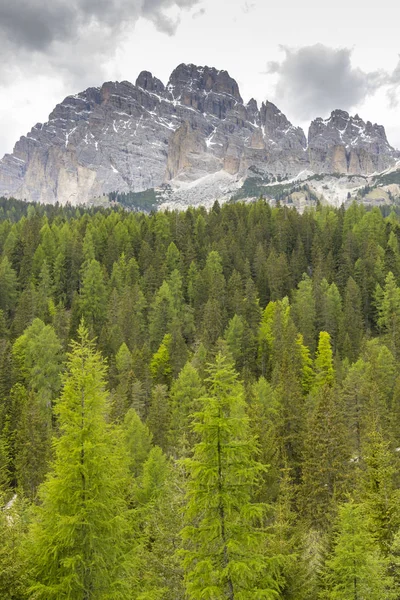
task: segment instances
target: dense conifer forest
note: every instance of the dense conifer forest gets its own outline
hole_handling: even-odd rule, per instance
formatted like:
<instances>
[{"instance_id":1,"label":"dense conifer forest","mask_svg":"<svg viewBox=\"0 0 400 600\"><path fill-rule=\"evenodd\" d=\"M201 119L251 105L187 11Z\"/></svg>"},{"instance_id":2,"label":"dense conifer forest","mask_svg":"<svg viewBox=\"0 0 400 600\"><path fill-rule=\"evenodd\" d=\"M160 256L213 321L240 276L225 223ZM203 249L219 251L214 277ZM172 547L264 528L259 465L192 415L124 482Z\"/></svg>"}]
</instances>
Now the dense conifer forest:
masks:
<instances>
[{"instance_id":1,"label":"dense conifer forest","mask_svg":"<svg viewBox=\"0 0 400 600\"><path fill-rule=\"evenodd\" d=\"M117 209L92 209L34 206L11 200L0 200L0 598L6 600L399 600L400 596L400 220L396 212L354 204L346 210L322 206L299 213L287 207L271 207L263 200L176 212L136 213Z\"/></svg>"}]
</instances>

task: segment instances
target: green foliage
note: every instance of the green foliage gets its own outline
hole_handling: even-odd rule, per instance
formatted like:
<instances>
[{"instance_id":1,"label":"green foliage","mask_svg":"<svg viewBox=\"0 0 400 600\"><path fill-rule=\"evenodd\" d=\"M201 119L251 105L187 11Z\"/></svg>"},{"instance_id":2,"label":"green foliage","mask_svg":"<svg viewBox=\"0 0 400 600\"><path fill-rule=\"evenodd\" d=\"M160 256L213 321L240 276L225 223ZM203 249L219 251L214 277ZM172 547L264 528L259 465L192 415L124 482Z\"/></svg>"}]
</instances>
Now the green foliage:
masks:
<instances>
[{"instance_id":1,"label":"green foliage","mask_svg":"<svg viewBox=\"0 0 400 600\"><path fill-rule=\"evenodd\" d=\"M379 552L379 548L367 528L363 506L351 503L340 506L338 525L332 556L326 561L325 589L320 597L332 600L357 600L361 598L367 598L371 600L388 600L393 597L393 582L391 577L387 575L388 564Z\"/></svg>"},{"instance_id":2,"label":"green foliage","mask_svg":"<svg viewBox=\"0 0 400 600\"><path fill-rule=\"evenodd\" d=\"M302 511L307 520L315 527L325 529L331 524L338 502L344 499L349 486L350 449L348 432L342 402L336 390L326 383L318 388L307 422L302 468L302 484L301 491Z\"/></svg>"},{"instance_id":3,"label":"green foliage","mask_svg":"<svg viewBox=\"0 0 400 600\"><path fill-rule=\"evenodd\" d=\"M363 458L365 465L362 480L362 490L361 495L365 509L365 514L368 520L369 529L374 538L379 544L384 555L388 556L395 534L400 526L399 491L394 486L394 477L396 472L394 456L389 445L384 439L380 430L373 430L369 435L364 447Z\"/></svg>"},{"instance_id":4,"label":"green foliage","mask_svg":"<svg viewBox=\"0 0 400 600\"><path fill-rule=\"evenodd\" d=\"M12 308L17 298L17 288L18 282L16 273L12 267L8 258L4 256L0 263L0 309L8 314Z\"/></svg>"},{"instance_id":5,"label":"green foliage","mask_svg":"<svg viewBox=\"0 0 400 600\"><path fill-rule=\"evenodd\" d=\"M315 385L317 388L327 385L332 385L334 381L334 375L333 360L330 337L329 333L325 332L320 332L315 364L316 377L315 378Z\"/></svg>"},{"instance_id":6,"label":"green foliage","mask_svg":"<svg viewBox=\"0 0 400 600\"><path fill-rule=\"evenodd\" d=\"M26 591L26 565L22 553L22 546L24 539L26 524L26 507L23 502L19 501L16 495L7 501L5 495L0 491L0 597L9 600L23 600L27 598Z\"/></svg>"},{"instance_id":7,"label":"green foliage","mask_svg":"<svg viewBox=\"0 0 400 600\"><path fill-rule=\"evenodd\" d=\"M294 295L293 308L293 313L294 319L299 331L303 336L304 343L309 349L312 354L315 350L315 344L316 332L315 328L316 312L315 301L313 291L312 280L306 275L304 275Z\"/></svg>"},{"instance_id":8,"label":"green foliage","mask_svg":"<svg viewBox=\"0 0 400 600\"><path fill-rule=\"evenodd\" d=\"M82 275L82 284L79 306L81 314L93 332L98 334L105 319L106 311L106 289L101 266L94 258L85 264Z\"/></svg>"},{"instance_id":9,"label":"green foliage","mask_svg":"<svg viewBox=\"0 0 400 600\"><path fill-rule=\"evenodd\" d=\"M175 600L185 597L231 598L233 585L235 598L279 597L283 600L310 600L340 596L349 564L339 560L339 536L346 537L341 519L335 534L334 524L341 502L362 507L365 562L360 572L372 590L357 599L377 597L387 564L399 587L399 469L400 403L399 332L400 222L397 211L369 209L354 203L348 209L317 205L301 214L280 204L272 208L267 201L228 204L147 214L114 206L108 209L31 205L0 198L0 484L3 508L15 495L13 528L1 509L0 598L134 598L138 600ZM95 341L75 344L66 366L66 352L83 316ZM82 475L89 478L90 503L82 503ZM277 185L265 187L286 203L288 191ZM85 413L92 423L88 429L81 426L83 388ZM84 596L82 590L93 575L93 589ZM98 351L108 360L105 372ZM180 551L187 551L184 570ZM310 196L305 184L297 190ZM224 475L218 476L218 455Z\"/></svg>"},{"instance_id":10,"label":"green foliage","mask_svg":"<svg viewBox=\"0 0 400 600\"><path fill-rule=\"evenodd\" d=\"M172 453L179 458L188 453L193 446L196 438L191 426L192 415L199 409L199 400L204 394L204 389L199 374L192 364L189 361L183 368L171 388L170 398L171 412L171 421L169 435L169 447Z\"/></svg>"},{"instance_id":11,"label":"green foliage","mask_svg":"<svg viewBox=\"0 0 400 600\"><path fill-rule=\"evenodd\" d=\"M55 458L52 469L40 490L40 503L30 530L28 549L30 565L30 597L51 599L64 597L85 598L129 598L132 593L132 542L129 535L126 495L128 460L119 444L120 440L111 426L106 423L108 397L104 389L105 368L100 355L96 352L85 328L81 325L79 329L79 342L74 342L68 361L68 368L61 397L56 407L61 436L54 439Z\"/></svg>"},{"instance_id":12,"label":"green foliage","mask_svg":"<svg viewBox=\"0 0 400 600\"><path fill-rule=\"evenodd\" d=\"M252 491L264 467L256 461L256 444L249 431L249 421L246 415L242 386L237 379L237 375L228 359L219 353L214 363L208 369L208 395L201 398L201 407L194 420L194 428L199 437L199 442L195 445L193 458L185 461L189 474L186 516L187 525L181 533L189 548L184 553L185 584L189 598L261 598L272 598L277 596L277 587L263 551L263 533L256 524L262 521L263 507L251 502Z\"/></svg>"},{"instance_id":13,"label":"green foliage","mask_svg":"<svg viewBox=\"0 0 400 600\"><path fill-rule=\"evenodd\" d=\"M381 329L387 333L390 345L397 357L400 351L400 290L397 286L393 275L390 271L385 280L385 286L382 292L379 294L379 287L376 294L376 302L378 314L377 324Z\"/></svg>"}]
</instances>

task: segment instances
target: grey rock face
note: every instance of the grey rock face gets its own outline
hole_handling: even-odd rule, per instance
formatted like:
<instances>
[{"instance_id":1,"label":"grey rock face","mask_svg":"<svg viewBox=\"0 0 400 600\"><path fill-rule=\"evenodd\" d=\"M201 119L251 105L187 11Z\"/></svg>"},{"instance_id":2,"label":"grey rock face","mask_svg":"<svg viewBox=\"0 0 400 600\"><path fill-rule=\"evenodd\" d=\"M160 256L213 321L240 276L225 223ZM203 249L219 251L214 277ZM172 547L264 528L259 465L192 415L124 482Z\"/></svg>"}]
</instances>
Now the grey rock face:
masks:
<instances>
[{"instance_id":1,"label":"grey rock face","mask_svg":"<svg viewBox=\"0 0 400 600\"><path fill-rule=\"evenodd\" d=\"M303 131L292 125L274 104L266 102L259 108L255 99L244 105L237 83L227 73L213 68L181 64L173 72L166 86L149 72L141 72L134 85L126 81L104 83L101 88L90 88L75 96L69 96L53 110L47 123L37 125L16 143L13 153L5 156L0 162L0 195L44 202L79 203L110 192L142 191L168 183L183 190L189 184L207 182L207 190L211 189L211 182L239 181L249 175L293 177L304 171L366 174L381 170L393 164L398 154L388 143L383 127L362 121L359 116L351 117L345 111L334 111L328 120L317 119L311 123L307 141Z\"/></svg>"},{"instance_id":2,"label":"grey rock face","mask_svg":"<svg viewBox=\"0 0 400 600\"><path fill-rule=\"evenodd\" d=\"M316 172L335 172L351 174L368 174L381 171L392 165L394 157L398 154L388 143L384 127L367 121L366 124L357 114L353 117L344 111L334 110L328 119L324 120L318 118L311 123L308 136L308 151L311 167Z\"/></svg>"}]
</instances>

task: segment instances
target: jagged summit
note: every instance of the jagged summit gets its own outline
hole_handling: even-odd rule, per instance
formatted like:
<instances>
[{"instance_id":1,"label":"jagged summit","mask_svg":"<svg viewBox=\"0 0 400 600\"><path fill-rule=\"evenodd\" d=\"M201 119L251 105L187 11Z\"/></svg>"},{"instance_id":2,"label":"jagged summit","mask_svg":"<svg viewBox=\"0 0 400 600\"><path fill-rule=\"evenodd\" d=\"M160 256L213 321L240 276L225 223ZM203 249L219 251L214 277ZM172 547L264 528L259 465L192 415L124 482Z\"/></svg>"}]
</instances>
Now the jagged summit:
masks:
<instances>
[{"instance_id":1,"label":"jagged summit","mask_svg":"<svg viewBox=\"0 0 400 600\"><path fill-rule=\"evenodd\" d=\"M169 79L167 88L173 90L176 97L183 91L188 89L199 90L206 94L212 92L216 94L221 94L234 97L237 102L243 103L237 82L224 70L218 70L212 67L205 66L201 67L191 64L180 64L172 73Z\"/></svg>"},{"instance_id":2,"label":"jagged summit","mask_svg":"<svg viewBox=\"0 0 400 600\"><path fill-rule=\"evenodd\" d=\"M37 125L16 143L13 153L5 156L0 162L0 194L30 200L49 202L83 202L112 191L142 191L167 184L175 188L207 184L205 195L212 194L210 182L218 182L226 188L257 173L263 177L295 177L301 172L366 174L392 167L398 154L388 143L384 128L341 110L333 111L328 119L317 118L310 125L307 139L302 129L292 124L276 105L266 100L259 107L254 98L244 105L237 82L224 70L181 63L172 73L166 85L148 71L142 71L134 82L106 82L100 87L92 87L78 94L69 96L56 106L46 123Z\"/></svg>"},{"instance_id":3,"label":"jagged summit","mask_svg":"<svg viewBox=\"0 0 400 600\"><path fill-rule=\"evenodd\" d=\"M388 142L384 127L377 124L373 124L369 121L365 122L358 114L351 116L348 112L338 109L331 112L330 117L326 119L318 118L312 122L309 131L309 142L315 140L317 136L325 137L327 135L334 135L339 143L343 143L348 147L353 146L359 143L378 143L383 145L388 149L394 150Z\"/></svg>"},{"instance_id":4,"label":"jagged summit","mask_svg":"<svg viewBox=\"0 0 400 600\"><path fill-rule=\"evenodd\" d=\"M139 75L136 81L136 86L148 91L153 92L162 93L165 91L165 87L163 83L157 78L153 76L150 72L146 71L142 71Z\"/></svg>"},{"instance_id":5,"label":"jagged summit","mask_svg":"<svg viewBox=\"0 0 400 600\"><path fill-rule=\"evenodd\" d=\"M308 142L311 159L317 171L324 169L328 172L345 172L366 174L383 170L388 167L388 157L392 157L397 153L389 144L383 126L364 121L359 115L351 116L348 112L338 109L333 111L327 119L318 118L311 122L308 134Z\"/></svg>"}]
</instances>

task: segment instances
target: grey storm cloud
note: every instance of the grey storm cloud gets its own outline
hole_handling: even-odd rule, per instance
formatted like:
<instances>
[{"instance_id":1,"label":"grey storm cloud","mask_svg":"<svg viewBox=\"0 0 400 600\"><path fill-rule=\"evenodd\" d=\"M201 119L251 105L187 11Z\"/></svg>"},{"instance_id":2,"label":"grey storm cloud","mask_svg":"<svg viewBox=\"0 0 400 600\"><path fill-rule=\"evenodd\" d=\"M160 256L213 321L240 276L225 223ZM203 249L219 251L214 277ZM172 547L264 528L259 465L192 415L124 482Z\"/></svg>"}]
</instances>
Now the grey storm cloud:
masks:
<instances>
[{"instance_id":1,"label":"grey storm cloud","mask_svg":"<svg viewBox=\"0 0 400 600\"><path fill-rule=\"evenodd\" d=\"M351 60L352 50L347 48L337 49L326 47L322 43L297 49L282 47L285 55L282 61L268 63L267 73L277 75L275 94L276 100L290 106L292 114L303 121L318 115L324 115L330 111L337 108L348 110L363 102L366 97L373 94L383 86L390 86L388 92L393 96L392 101L396 95L396 72L390 74L383 70L365 72L359 68L353 67ZM400 84L400 64L399 62L398 73Z\"/></svg>"},{"instance_id":2,"label":"grey storm cloud","mask_svg":"<svg viewBox=\"0 0 400 600\"><path fill-rule=\"evenodd\" d=\"M131 27L141 17L151 21L158 30L168 35L173 35L179 24L179 10L188 9L200 4L201 0L6 0L0 0L0 34L2 41L3 60L0 66L1 82L3 86L14 79L17 73L32 69L41 74L62 74L63 79L73 81L77 84L93 83L102 78L104 65L112 58L123 36L131 31ZM171 19L167 10L173 7L178 10L173 12L177 17Z\"/></svg>"},{"instance_id":3,"label":"grey storm cloud","mask_svg":"<svg viewBox=\"0 0 400 600\"><path fill-rule=\"evenodd\" d=\"M21 0L17 2L8 0L0 0L0 32L9 42L29 50L44 51L55 41L60 42L74 39L79 31L92 24L108 29L117 30L126 24L134 22L141 16L151 20L162 31L169 34L173 34L179 22L168 18L164 11L173 6L184 9L197 5L200 0Z\"/></svg>"}]
</instances>

